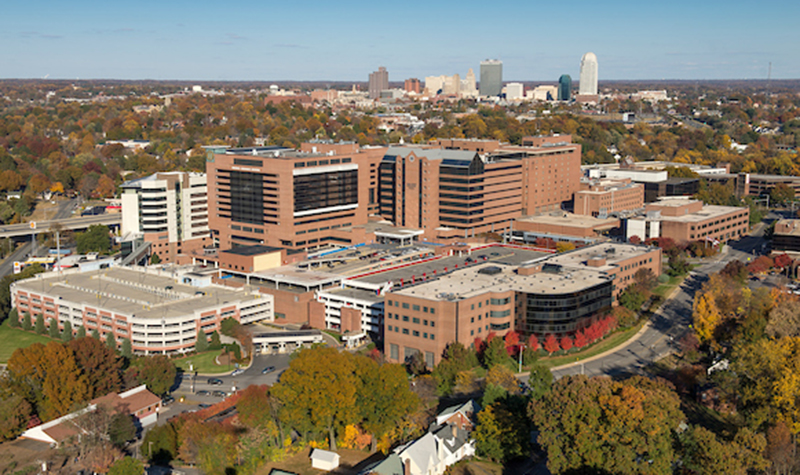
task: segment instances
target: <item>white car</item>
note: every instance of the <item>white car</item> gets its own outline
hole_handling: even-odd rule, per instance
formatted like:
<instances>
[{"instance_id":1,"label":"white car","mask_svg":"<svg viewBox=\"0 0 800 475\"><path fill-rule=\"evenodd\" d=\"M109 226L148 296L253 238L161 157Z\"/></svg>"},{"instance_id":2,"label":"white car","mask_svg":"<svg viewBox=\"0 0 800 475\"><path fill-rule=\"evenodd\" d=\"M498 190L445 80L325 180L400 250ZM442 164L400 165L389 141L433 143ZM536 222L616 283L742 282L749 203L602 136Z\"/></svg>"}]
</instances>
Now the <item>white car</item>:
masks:
<instances>
[{"instance_id":1,"label":"white car","mask_svg":"<svg viewBox=\"0 0 800 475\"><path fill-rule=\"evenodd\" d=\"M238 368L240 369L235 369L231 374L231 376L235 376L234 377L244 373L244 369Z\"/></svg>"}]
</instances>

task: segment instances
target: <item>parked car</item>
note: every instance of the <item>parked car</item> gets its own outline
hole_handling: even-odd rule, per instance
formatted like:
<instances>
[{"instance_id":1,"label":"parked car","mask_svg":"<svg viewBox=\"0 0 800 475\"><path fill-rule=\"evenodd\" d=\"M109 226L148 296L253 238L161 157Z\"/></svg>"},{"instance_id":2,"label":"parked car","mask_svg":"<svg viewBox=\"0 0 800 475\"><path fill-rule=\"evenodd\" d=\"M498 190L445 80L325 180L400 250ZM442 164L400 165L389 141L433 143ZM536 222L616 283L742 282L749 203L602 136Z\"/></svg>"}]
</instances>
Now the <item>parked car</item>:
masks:
<instances>
[{"instance_id":1,"label":"parked car","mask_svg":"<svg viewBox=\"0 0 800 475\"><path fill-rule=\"evenodd\" d=\"M262 371L262 374L268 374L276 370L274 366L267 366L269 367L265 367Z\"/></svg>"},{"instance_id":2,"label":"parked car","mask_svg":"<svg viewBox=\"0 0 800 475\"><path fill-rule=\"evenodd\" d=\"M217 378L210 378L207 380L207 384L212 385L222 385L223 383L223 381L221 379Z\"/></svg>"},{"instance_id":3,"label":"parked car","mask_svg":"<svg viewBox=\"0 0 800 475\"><path fill-rule=\"evenodd\" d=\"M195 395L200 396L209 396L210 394L210 392L206 390L200 390L195 393Z\"/></svg>"},{"instance_id":4,"label":"parked car","mask_svg":"<svg viewBox=\"0 0 800 475\"><path fill-rule=\"evenodd\" d=\"M211 404L206 403L202 403L197 406L202 409L211 407L213 405Z\"/></svg>"},{"instance_id":5,"label":"parked car","mask_svg":"<svg viewBox=\"0 0 800 475\"><path fill-rule=\"evenodd\" d=\"M240 368L236 368L231 374L231 376L237 376L243 373L244 373L244 369Z\"/></svg>"},{"instance_id":6,"label":"parked car","mask_svg":"<svg viewBox=\"0 0 800 475\"><path fill-rule=\"evenodd\" d=\"M211 395L215 397L221 397L223 398L227 396L227 395L224 391L216 390L211 392Z\"/></svg>"},{"instance_id":7,"label":"parked car","mask_svg":"<svg viewBox=\"0 0 800 475\"><path fill-rule=\"evenodd\" d=\"M174 402L174 397L167 395L162 398L162 406L167 406Z\"/></svg>"}]
</instances>

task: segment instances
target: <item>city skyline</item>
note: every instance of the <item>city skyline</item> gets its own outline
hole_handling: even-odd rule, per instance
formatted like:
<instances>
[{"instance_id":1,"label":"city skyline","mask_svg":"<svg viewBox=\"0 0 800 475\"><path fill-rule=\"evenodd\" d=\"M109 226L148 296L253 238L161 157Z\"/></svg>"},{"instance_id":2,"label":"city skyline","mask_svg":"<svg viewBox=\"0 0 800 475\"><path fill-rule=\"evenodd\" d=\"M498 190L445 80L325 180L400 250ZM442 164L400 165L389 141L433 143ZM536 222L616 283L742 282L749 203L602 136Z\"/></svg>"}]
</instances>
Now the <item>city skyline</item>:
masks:
<instances>
[{"instance_id":1,"label":"city skyline","mask_svg":"<svg viewBox=\"0 0 800 475\"><path fill-rule=\"evenodd\" d=\"M496 58L504 62L504 77L508 80L556 81L563 73L578 77L581 55L592 50L603 62L600 80L715 79L766 79L770 62L774 79L800 78L800 49L796 48L792 22L800 11L796 2L774 1L759 7L741 2L676 2L660 5L621 1L599 4L579 0L567 11L557 5L537 5L507 1L495 6L496 16L481 16L483 34L465 34L464 25L473 24L481 4L466 2L458 7L411 2L402 9L353 1L332 4L314 1L302 4L270 5L248 1L229 4L176 1L163 4L145 0L132 9L118 4L102 4L81 0L64 5L48 0L11 4L3 11L8 27L0 34L5 48L0 52L1 78L217 80L308 80L361 81L381 64L387 68L393 81L476 69L484 58ZM391 23L407 25L420 34L397 37L385 32ZM537 29L529 28L531 20L538 17L565 20L537 22Z\"/></svg>"}]
</instances>

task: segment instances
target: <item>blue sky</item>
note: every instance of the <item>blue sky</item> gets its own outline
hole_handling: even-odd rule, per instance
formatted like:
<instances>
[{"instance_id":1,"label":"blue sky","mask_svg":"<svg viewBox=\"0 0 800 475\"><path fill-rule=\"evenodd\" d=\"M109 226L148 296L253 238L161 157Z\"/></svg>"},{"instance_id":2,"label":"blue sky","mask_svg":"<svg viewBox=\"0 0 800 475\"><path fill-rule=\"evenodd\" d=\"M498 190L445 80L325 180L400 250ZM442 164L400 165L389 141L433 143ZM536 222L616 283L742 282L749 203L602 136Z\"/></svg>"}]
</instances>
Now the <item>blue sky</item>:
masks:
<instances>
[{"instance_id":1,"label":"blue sky","mask_svg":"<svg viewBox=\"0 0 800 475\"><path fill-rule=\"evenodd\" d=\"M800 78L799 1L640 0L570 1L417 1L395 2L367 1L174 1L8 0L2 9L3 27L0 31L0 78L82 78L220 80L366 80L369 72L385 65L392 81L443 74L466 74L468 67L478 72L480 60L496 57L504 62L503 80L555 80L564 72L577 79L581 55L589 50L597 54L601 79L765 79L771 61L773 79Z\"/></svg>"}]
</instances>

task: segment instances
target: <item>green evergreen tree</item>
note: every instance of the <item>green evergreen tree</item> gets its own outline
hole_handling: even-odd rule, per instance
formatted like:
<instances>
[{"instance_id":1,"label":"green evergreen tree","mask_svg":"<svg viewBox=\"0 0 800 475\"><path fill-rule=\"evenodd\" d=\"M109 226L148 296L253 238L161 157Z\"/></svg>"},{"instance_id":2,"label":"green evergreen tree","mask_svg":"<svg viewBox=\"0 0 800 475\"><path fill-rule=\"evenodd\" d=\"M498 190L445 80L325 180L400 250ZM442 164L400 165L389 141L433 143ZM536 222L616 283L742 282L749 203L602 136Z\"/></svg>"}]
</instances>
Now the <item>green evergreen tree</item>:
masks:
<instances>
[{"instance_id":1,"label":"green evergreen tree","mask_svg":"<svg viewBox=\"0 0 800 475\"><path fill-rule=\"evenodd\" d=\"M78 328L76 338L78 339L85 338L86 336L86 331L85 326L82 325Z\"/></svg>"},{"instance_id":2,"label":"green evergreen tree","mask_svg":"<svg viewBox=\"0 0 800 475\"><path fill-rule=\"evenodd\" d=\"M131 342L129 338L123 338L121 348L121 353L123 357L130 359L133 355L132 346Z\"/></svg>"},{"instance_id":3,"label":"green evergreen tree","mask_svg":"<svg viewBox=\"0 0 800 475\"><path fill-rule=\"evenodd\" d=\"M72 329L71 324L68 320L64 322L64 327L61 334L61 338L63 342L67 343L73 339Z\"/></svg>"},{"instance_id":4,"label":"green evergreen tree","mask_svg":"<svg viewBox=\"0 0 800 475\"><path fill-rule=\"evenodd\" d=\"M18 328L20 325L18 313L16 309L15 308L10 310L8 314L9 326L13 328Z\"/></svg>"},{"instance_id":5,"label":"green evergreen tree","mask_svg":"<svg viewBox=\"0 0 800 475\"><path fill-rule=\"evenodd\" d=\"M207 335L203 330L199 330L197 337L196 346L196 350L198 353L207 351L209 346L208 342Z\"/></svg>"},{"instance_id":6,"label":"green evergreen tree","mask_svg":"<svg viewBox=\"0 0 800 475\"><path fill-rule=\"evenodd\" d=\"M113 332L108 331L110 332L106 333L105 340L106 345L113 350L117 351L117 343Z\"/></svg>"},{"instance_id":7,"label":"green evergreen tree","mask_svg":"<svg viewBox=\"0 0 800 475\"><path fill-rule=\"evenodd\" d=\"M211 341L209 347L210 350L218 350L222 348L222 346L220 336L218 332L214 331L211 335Z\"/></svg>"},{"instance_id":8,"label":"green evergreen tree","mask_svg":"<svg viewBox=\"0 0 800 475\"><path fill-rule=\"evenodd\" d=\"M23 320L23 329L27 331L28 331L32 330L33 326L32 328L31 316L27 311L24 315Z\"/></svg>"},{"instance_id":9,"label":"green evergreen tree","mask_svg":"<svg viewBox=\"0 0 800 475\"><path fill-rule=\"evenodd\" d=\"M44 335L46 331L44 319L43 314L42 315L41 313L37 315L35 325L35 330L37 334Z\"/></svg>"},{"instance_id":10,"label":"green evergreen tree","mask_svg":"<svg viewBox=\"0 0 800 475\"><path fill-rule=\"evenodd\" d=\"M95 329L97 328L93 329L91 333L91 337L92 337L98 340L100 339L100 335L97 329Z\"/></svg>"},{"instance_id":11,"label":"green evergreen tree","mask_svg":"<svg viewBox=\"0 0 800 475\"><path fill-rule=\"evenodd\" d=\"M50 338L57 339L59 339L60 335L57 321L53 318L49 318L49 325L48 330Z\"/></svg>"}]
</instances>

